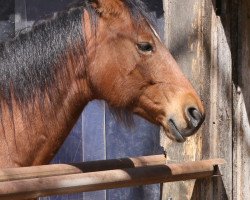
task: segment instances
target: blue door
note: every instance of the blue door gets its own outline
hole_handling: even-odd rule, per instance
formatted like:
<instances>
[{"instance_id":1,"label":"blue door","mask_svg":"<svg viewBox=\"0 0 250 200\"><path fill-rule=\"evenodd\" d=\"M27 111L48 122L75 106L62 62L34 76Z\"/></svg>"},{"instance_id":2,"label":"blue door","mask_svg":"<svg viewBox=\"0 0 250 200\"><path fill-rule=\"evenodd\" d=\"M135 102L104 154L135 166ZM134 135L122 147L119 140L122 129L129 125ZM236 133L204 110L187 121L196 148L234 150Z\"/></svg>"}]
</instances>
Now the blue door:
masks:
<instances>
[{"instance_id":1,"label":"blue door","mask_svg":"<svg viewBox=\"0 0 250 200\"><path fill-rule=\"evenodd\" d=\"M69 163L93 160L108 159L124 157L130 157L157 154L162 153L162 149L160 145L159 128L151 124L140 118L135 116L135 126L132 128L127 128L115 120L110 113L107 105L101 101L95 101L90 103L85 109L71 133L54 159L51 163ZM5 14L5 18L0 19L0 39L4 40L9 37L13 37L15 32L17 33L24 28L31 25L36 21L43 18L44 16L65 8L70 3L74 2L74 0L12 0L5 0L5 5L10 7L9 11L9 15ZM156 185L142 186L131 188L126 188L68 195L39 198L41 200L160 200L160 184ZM161 37L163 34L163 28L164 24L162 7L163 9L162 0L151 1L145 0L149 7L159 29Z\"/></svg>"}]
</instances>

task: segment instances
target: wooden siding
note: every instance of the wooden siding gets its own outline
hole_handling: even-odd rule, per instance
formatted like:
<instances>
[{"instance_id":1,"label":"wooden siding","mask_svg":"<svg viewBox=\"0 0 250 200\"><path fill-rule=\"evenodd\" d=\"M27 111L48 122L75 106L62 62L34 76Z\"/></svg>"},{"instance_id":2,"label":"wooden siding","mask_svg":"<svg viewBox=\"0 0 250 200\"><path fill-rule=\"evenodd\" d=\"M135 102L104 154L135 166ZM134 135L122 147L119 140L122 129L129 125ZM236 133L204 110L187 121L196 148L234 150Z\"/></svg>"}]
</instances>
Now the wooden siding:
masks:
<instances>
[{"instance_id":1,"label":"wooden siding","mask_svg":"<svg viewBox=\"0 0 250 200\"><path fill-rule=\"evenodd\" d=\"M234 83L235 87L234 100L234 124L233 147L234 152L233 173L233 199L236 200L241 199L245 200L250 198L250 123L250 81L249 76L250 78L250 0L243 0L236 2L238 6L237 18L238 26L238 31L236 35L235 31L232 36L237 36L236 44L238 45L235 53L237 57L236 58L236 64L234 69L235 77Z\"/></svg>"},{"instance_id":2,"label":"wooden siding","mask_svg":"<svg viewBox=\"0 0 250 200\"><path fill-rule=\"evenodd\" d=\"M199 134L189 139L187 143L183 144L175 144L162 137L162 142L167 152L168 160L186 161L191 159L196 160L207 158L221 157L227 160L227 164L220 169L223 177L219 178L186 182L180 182L173 184L164 184L163 193L163 199L217 199L231 199L244 200L250 198L250 185L249 181L250 155L249 151L250 143L250 130L249 120L250 114L249 67L250 61L249 57L250 41L250 1L227 0L223 1L199 0L192 0L184 2L171 0L164 0L164 7L166 14L166 25L165 29L166 43L186 74L198 91L205 103L207 116L206 120Z\"/></svg>"}]
</instances>

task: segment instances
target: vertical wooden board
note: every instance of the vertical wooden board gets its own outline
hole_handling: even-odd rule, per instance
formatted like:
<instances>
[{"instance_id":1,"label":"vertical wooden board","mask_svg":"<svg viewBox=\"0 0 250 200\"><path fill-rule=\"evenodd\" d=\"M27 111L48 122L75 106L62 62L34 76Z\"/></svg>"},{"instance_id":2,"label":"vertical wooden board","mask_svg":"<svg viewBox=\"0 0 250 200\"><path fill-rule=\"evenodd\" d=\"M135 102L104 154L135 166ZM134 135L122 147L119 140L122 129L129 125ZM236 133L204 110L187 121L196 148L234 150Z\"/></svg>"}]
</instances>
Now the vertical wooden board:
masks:
<instances>
[{"instance_id":1,"label":"vertical wooden board","mask_svg":"<svg viewBox=\"0 0 250 200\"><path fill-rule=\"evenodd\" d=\"M204 21L209 22L208 17L211 21L210 30L209 30L211 37L203 39L204 45L207 39L211 39L210 46L210 51L208 51L210 55L207 59L207 68L210 62L210 70L206 75L209 79L209 84L210 86L207 98L208 103L207 106L207 123L204 128L202 148L202 158L210 158L219 157L225 159L228 164L221 166L220 171L224 176L221 178L204 181L200 186L200 193L203 194L203 198L212 199L232 199L232 148L233 150L232 141L232 114L233 104L232 75L232 63L231 28L231 10L230 1L223 1L218 3L217 1L209 1L205 0L205 16ZM207 7L211 8L209 13ZM206 54L204 54L202 59L203 59Z\"/></svg>"},{"instance_id":2,"label":"vertical wooden board","mask_svg":"<svg viewBox=\"0 0 250 200\"><path fill-rule=\"evenodd\" d=\"M166 25L165 30L166 44L186 75L191 81L200 95L202 91L202 83L205 81L202 77L202 61L200 58L203 52L202 34L201 36L202 27L201 20L203 13L202 1L193 0L184 2L180 1L166 0L164 4ZM179 162L190 160L199 160L201 157L202 146L201 131L199 133L191 137L183 144L179 144L171 141L163 135L162 139L162 143L165 148L167 155L167 160ZM164 184L163 191L163 199L179 199L181 200L190 199L193 192L194 181L182 181L175 183L170 183Z\"/></svg>"},{"instance_id":3,"label":"vertical wooden board","mask_svg":"<svg viewBox=\"0 0 250 200\"><path fill-rule=\"evenodd\" d=\"M205 76L210 77L209 82L210 87L208 97L209 104L207 106L208 111L207 116L207 124L204 134L203 140L202 157L205 158L210 158L219 157L225 159L228 164L221 166L220 171L224 176L218 179L208 180L201 185L206 190L200 190L203 194L203 198L212 199L232 199L232 148L233 150L232 141L232 111L233 107L232 74L231 34L230 36L231 27L230 19L231 19L230 1L224 1L219 4L215 1L205 1L205 5L211 8L210 12L205 15L211 19L211 30L209 30L211 34L210 60L206 63L211 63L210 72ZM203 19L207 21L207 17Z\"/></svg>"},{"instance_id":4,"label":"vertical wooden board","mask_svg":"<svg viewBox=\"0 0 250 200\"><path fill-rule=\"evenodd\" d=\"M212 1L203 0L183 2L173 1L165 1L166 23L166 40L167 44L177 61L204 101L206 109L206 120L202 128L197 135L193 136L184 144L175 144L167 139L163 141L167 154L169 160L183 161L188 160L197 160L203 158L209 158L220 157L226 159L229 164L224 167L221 170L225 175L222 181L213 181L211 180L197 181L194 186L194 181L165 184L163 195L163 199L171 198L176 199L218 199L231 198L232 192L232 109L232 67L230 47L230 38L228 32L229 24L228 26L227 10L222 18L216 16L214 12Z\"/></svg>"},{"instance_id":5,"label":"vertical wooden board","mask_svg":"<svg viewBox=\"0 0 250 200\"><path fill-rule=\"evenodd\" d=\"M250 18L249 20L250 12L250 1L249 0L245 1L240 1L238 13L239 23L238 27L236 27L238 32L238 61L235 70L237 73L235 78L237 82L235 81L236 90L235 94L234 111L234 146L233 179L234 184L233 191L233 199L249 199L250 195L250 154L250 94L250 90L249 86L250 82L249 78L250 72Z\"/></svg>"},{"instance_id":6,"label":"vertical wooden board","mask_svg":"<svg viewBox=\"0 0 250 200\"><path fill-rule=\"evenodd\" d=\"M94 101L89 104L84 110L82 118L82 134L83 142L82 140L83 152L83 161L98 160L102 160L106 159L106 155L105 132L105 103L102 101ZM96 191L98 192L93 192L83 193L83 199L86 200L105 200L106 198L106 191Z\"/></svg>"},{"instance_id":7,"label":"vertical wooden board","mask_svg":"<svg viewBox=\"0 0 250 200\"><path fill-rule=\"evenodd\" d=\"M215 51L212 51L212 70L216 71L214 77L212 77L213 73L211 73L211 83L218 85L215 87L211 87L210 93L215 107L211 108L210 113L210 122L209 120L210 127L209 131L210 135L210 157L218 157L222 158L226 160L227 164L221 167L221 173L225 175L222 177L223 185L219 183L213 187L222 188L218 193L213 195L214 198L221 199L226 199L224 198L232 199L232 131L232 103L233 99L232 84L232 59L230 45L231 41L230 36L230 25L226 23L228 23L228 19L226 15L228 14L229 10L224 10L225 14L220 17L215 17L215 14L213 12L212 18L214 22L215 29L212 29L212 38L216 38L212 43L212 49Z\"/></svg>"},{"instance_id":8,"label":"vertical wooden board","mask_svg":"<svg viewBox=\"0 0 250 200\"><path fill-rule=\"evenodd\" d=\"M93 101L87 105L84 110L82 120L82 127L83 149L83 160L85 161L98 160L106 159L105 134L105 103L102 101Z\"/></svg>"}]
</instances>

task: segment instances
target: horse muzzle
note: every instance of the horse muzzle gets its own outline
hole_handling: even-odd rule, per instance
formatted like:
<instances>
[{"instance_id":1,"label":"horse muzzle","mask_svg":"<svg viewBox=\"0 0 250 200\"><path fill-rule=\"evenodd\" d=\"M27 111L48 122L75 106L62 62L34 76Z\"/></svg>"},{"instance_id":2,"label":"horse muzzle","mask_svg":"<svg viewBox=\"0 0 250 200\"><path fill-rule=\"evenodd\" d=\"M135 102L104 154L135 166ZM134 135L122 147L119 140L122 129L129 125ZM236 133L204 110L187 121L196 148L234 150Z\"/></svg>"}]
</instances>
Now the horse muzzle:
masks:
<instances>
[{"instance_id":1,"label":"horse muzzle","mask_svg":"<svg viewBox=\"0 0 250 200\"><path fill-rule=\"evenodd\" d=\"M197 109L193 107L190 107L186 109L185 113L185 117L187 121L187 125L186 128L183 129L180 125L178 125L177 121L173 118L168 119L168 123L167 121L168 126L168 130L164 129L167 135L171 139L178 142L185 142L187 137L188 137L196 133L198 129L199 129L205 118L205 115L203 114Z\"/></svg>"}]
</instances>

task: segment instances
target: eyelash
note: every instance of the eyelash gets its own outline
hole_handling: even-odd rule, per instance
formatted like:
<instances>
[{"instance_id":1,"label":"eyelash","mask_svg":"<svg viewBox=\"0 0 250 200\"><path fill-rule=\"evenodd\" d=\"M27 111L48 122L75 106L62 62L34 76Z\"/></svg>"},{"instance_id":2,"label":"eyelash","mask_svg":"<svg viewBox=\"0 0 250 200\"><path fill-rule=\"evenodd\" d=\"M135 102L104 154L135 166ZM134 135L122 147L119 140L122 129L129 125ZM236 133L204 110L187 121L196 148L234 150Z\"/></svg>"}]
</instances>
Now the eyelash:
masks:
<instances>
[{"instance_id":1,"label":"eyelash","mask_svg":"<svg viewBox=\"0 0 250 200\"><path fill-rule=\"evenodd\" d=\"M138 43L137 46L138 49L143 52L152 52L153 51L153 47L150 43L146 42L140 42L142 43Z\"/></svg>"}]
</instances>

